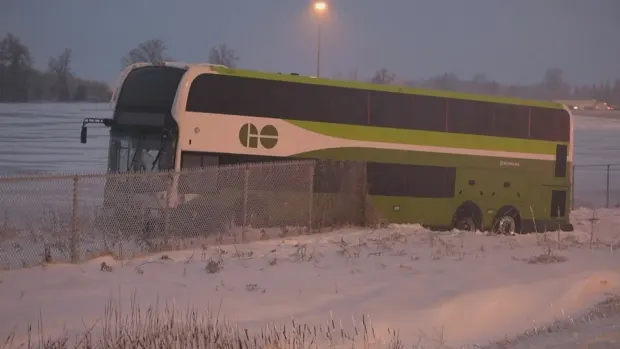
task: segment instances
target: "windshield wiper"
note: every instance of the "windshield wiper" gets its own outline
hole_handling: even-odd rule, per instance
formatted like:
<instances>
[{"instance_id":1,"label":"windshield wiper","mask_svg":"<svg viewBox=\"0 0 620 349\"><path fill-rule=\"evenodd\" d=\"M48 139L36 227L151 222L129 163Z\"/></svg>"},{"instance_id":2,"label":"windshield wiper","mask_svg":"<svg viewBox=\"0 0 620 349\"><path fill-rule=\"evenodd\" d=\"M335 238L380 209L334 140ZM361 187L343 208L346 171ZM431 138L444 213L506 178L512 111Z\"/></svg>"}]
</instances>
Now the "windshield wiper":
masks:
<instances>
[{"instance_id":1,"label":"windshield wiper","mask_svg":"<svg viewBox=\"0 0 620 349\"><path fill-rule=\"evenodd\" d=\"M142 138L139 138L138 141L133 158L132 159L130 166L133 171L135 165L138 163L137 158L138 154L141 149L141 146ZM145 169L144 165L141 160L140 163L140 169L144 168Z\"/></svg>"},{"instance_id":2,"label":"windshield wiper","mask_svg":"<svg viewBox=\"0 0 620 349\"><path fill-rule=\"evenodd\" d=\"M172 137L172 135L168 134L163 134L161 140L161 144L157 154L155 158L152 163L151 171L153 171L160 158L164 148L166 144L166 137L168 136ZM171 140L174 142L174 139Z\"/></svg>"}]
</instances>

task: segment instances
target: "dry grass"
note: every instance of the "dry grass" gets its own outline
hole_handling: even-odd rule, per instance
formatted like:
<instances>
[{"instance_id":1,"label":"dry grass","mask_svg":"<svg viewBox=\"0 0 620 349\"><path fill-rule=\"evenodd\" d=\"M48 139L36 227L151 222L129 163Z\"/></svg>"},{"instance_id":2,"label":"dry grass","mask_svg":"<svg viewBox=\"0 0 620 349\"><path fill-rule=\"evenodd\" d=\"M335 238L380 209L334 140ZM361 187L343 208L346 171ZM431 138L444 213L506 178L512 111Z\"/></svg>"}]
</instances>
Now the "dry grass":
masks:
<instances>
[{"instance_id":1,"label":"dry grass","mask_svg":"<svg viewBox=\"0 0 620 349\"><path fill-rule=\"evenodd\" d=\"M15 332L11 333L0 345L1 349L19 348L24 349L96 349L177 348L192 349L209 348L232 349L256 349L260 348L279 349L360 348L369 349L373 348L398 349L404 348L397 331L389 330L389 338L383 339L377 338L369 317L363 316L359 323L354 322L351 329L346 329L331 318L327 324L313 327L297 323L293 319L289 325L278 326L270 325L257 332L245 329L220 318L219 311L200 313L194 309L181 312L167 305L160 312L157 306L143 310L139 307L134 295L131 302L129 315L123 314L119 303L110 299L105 308L104 315L98 323L90 327L85 327L81 333L72 335L66 331L62 334L54 337L45 337L43 323L40 319L36 329L29 325L24 337ZM254 285L247 285L249 291Z\"/></svg>"},{"instance_id":2,"label":"dry grass","mask_svg":"<svg viewBox=\"0 0 620 349\"><path fill-rule=\"evenodd\" d=\"M483 349L506 349L516 347L518 344L526 342L532 338L544 334L549 334L561 332L570 333L571 336L578 331L581 326L588 324L594 324L603 319L620 317L620 295L611 295L605 300L600 302L586 313L576 318L567 315L564 319L557 320L546 325L538 326L534 326L530 329L518 335L511 338L507 338L484 346L476 346L476 348ZM613 338L620 338L620 334L616 333L612 333ZM599 348L617 348L617 346L602 346Z\"/></svg>"}]
</instances>

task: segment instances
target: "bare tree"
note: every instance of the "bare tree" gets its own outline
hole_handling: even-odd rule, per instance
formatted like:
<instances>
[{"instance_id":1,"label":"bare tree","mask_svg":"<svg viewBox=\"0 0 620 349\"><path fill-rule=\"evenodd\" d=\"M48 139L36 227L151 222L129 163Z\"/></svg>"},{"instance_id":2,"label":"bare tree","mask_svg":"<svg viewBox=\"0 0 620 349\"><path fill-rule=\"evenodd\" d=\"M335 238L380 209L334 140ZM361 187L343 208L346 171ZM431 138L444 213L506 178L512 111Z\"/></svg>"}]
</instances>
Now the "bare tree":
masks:
<instances>
[{"instance_id":1,"label":"bare tree","mask_svg":"<svg viewBox=\"0 0 620 349\"><path fill-rule=\"evenodd\" d=\"M68 101L71 99L69 91L69 80L71 76L71 72L72 50L66 47L63 52L56 57L50 57L48 64L48 72L56 76L55 93L58 101Z\"/></svg>"},{"instance_id":2,"label":"bare tree","mask_svg":"<svg viewBox=\"0 0 620 349\"><path fill-rule=\"evenodd\" d=\"M31 70L32 62L31 56L28 47L22 44L19 38L9 32L0 42L0 101L8 100L9 101L24 101L28 99L28 94L30 82L29 79Z\"/></svg>"},{"instance_id":3,"label":"bare tree","mask_svg":"<svg viewBox=\"0 0 620 349\"><path fill-rule=\"evenodd\" d=\"M225 44L221 44L218 46L210 49L209 53L208 62L212 64L217 64L226 66L230 68L236 68L239 58L236 54L235 50L229 47Z\"/></svg>"},{"instance_id":4,"label":"bare tree","mask_svg":"<svg viewBox=\"0 0 620 349\"><path fill-rule=\"evenodd\" d=\"M390 73L386 68L383 68L378 71L375 74L371 81L372 83L379 84L389 84L394 80L395 76L395 75Z\"/></svg>"},{"instance_id":5,"label":"bare tree","mask_svg":"<svg viewBox=\"0 0 620 349\"><path fill-rule=\"evenodd\" d=\"M564 95L570 94L570 86L564 81L563 76L563 71L558 68L551 68L546 70L544 76L542 84L546 94L546 98L553 99L558 98Z\"/></svg>"},{"instance_id":6,"label":"bare tree","mask_svg":"<svg viewBox=\"0 0 620 349\"><path fill-rule=\"evenodd\" d=\"M153 63L153 64L162 62L170 59L165 57L165 52L167 49L162 39L151 39L141 43L136 47L131 50L123 57L122 62L123 66L127 66L134 63L138 63L142 62Z\"/></svg>"}]
</instances>

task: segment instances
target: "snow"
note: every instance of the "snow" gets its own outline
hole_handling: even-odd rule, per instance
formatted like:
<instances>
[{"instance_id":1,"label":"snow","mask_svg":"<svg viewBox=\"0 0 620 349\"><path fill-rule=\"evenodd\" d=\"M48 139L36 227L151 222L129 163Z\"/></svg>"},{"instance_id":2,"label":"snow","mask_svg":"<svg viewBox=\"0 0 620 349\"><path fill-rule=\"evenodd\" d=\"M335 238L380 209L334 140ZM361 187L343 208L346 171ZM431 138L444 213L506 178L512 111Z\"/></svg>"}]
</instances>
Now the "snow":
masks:
<instances>
[{"instance_id":1,"label":"snow","mask_svg":"<svg viewBox=\"0 0 620 349\"><path fill-rule=\"evenodd\" d=\"M255 331L269 324L290 323L292 317L297 322L312 325L324 324L332 317L345 326L360 321L363 314L369 317L378 337L389 337L388 328L398 330L406 348L419 341L431 345L442 336L451 347L499 340L554 321L578 316L599 302L620 291L620 219L620 211L609 209L596 210L578 209L571 216L576 232L537 234L514 236L486 236L480 233L460 232L430 232L417 225L396 225L379 229L346 229L314 235L301 235L234 245L204 245L201 249L164 253L123 261L101 257L80 265L54 264L0 272L0 339L15 330L20 341L25 339L27 326L42 320L46 336L52 336L66 330L78 332L100 321L111 296L128 309L132 295L144 307L158 303L173 303L178 308L190 307L201 310L216 310L241 326ZM548 347L576 339L574 330L553 335L527 337L539 347ZM601 328L617 337L619 321L602 322L600 326L589 324L600 332ZM222 269L213 273L206 272L208 261L221 262ZM102 263L112 268L102 272Z\"/></svg>"}]
</instances>

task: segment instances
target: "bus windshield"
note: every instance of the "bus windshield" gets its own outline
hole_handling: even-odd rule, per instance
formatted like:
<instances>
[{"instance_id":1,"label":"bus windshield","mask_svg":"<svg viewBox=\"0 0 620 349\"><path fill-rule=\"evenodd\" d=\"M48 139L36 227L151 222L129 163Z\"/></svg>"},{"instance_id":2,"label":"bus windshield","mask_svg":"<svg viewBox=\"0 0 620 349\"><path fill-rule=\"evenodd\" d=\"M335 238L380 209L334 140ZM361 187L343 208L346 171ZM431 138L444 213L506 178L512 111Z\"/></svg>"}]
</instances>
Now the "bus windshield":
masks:
<instances>
[{"instance_id":1,"label":"bus windshield","mask_svg":"<svg viewBox=\"0 0 620 349\"><path fill-rule=\"evenodd\" d=\"M172 169L174 162L174 153L175 143L173 135L151 132L141 132L137 130L119 129L112 129L110 140L109 170L115 172L148 172Z\"/></svg>"},{"instance_id":2,"label":"bus windshield","mask_svg":"<svg viewBox=\"0 0 620 349\"><path fill-rule=\"evenodd\" d=\"M169 113L175 97L177 89L185 70L180 68L160 66L149 66L138 68L129 73L122 86L117 104L117 111L133 111L162 113Z\"/></svg>"}]
</instances>

